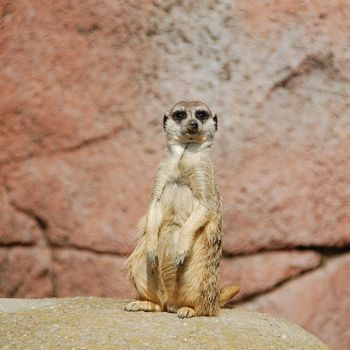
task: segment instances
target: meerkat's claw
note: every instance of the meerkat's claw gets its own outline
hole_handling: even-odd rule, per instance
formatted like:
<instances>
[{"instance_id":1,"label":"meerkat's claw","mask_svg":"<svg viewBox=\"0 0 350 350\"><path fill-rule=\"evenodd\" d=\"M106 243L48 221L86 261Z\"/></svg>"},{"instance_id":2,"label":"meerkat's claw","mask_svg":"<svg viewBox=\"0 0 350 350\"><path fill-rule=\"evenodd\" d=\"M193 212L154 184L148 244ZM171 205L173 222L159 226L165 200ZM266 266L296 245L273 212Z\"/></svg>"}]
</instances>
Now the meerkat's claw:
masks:
<instances>
[{"instance_id":1,"label":"meerkat's claw","mask_svg":"<svg viewBox=\"0 0 350 350\"><path fill-rule=\"evenodd\" d=\"M151 255L150 258L150 260L152 268L156 269L155 268L157 267L158 263L158 257L155 255Z\"/></svg>"},{"instance_id":2,"label":"meerkat's claw","mask_svg":"<svg viewBox=\"0 0 350 350\"><path fill-rule=\"evenodd\" d=\"M180 318L190 318L195 316L195 312L192 308L188 307L183 307L178 310L177 315Z\"/></svg>"},{"instance_id":3,"label":"meerkat's claw","mask_svg":"<svg viewBox=\"0 0 350 350\"><path fill-rule=\"evenodd\" d=\"M186 257L188 256L188 252L187 251L180 254L175 258L174 265L175 268L179 268L179 266L184 264Z\"/></svg>"},{"instance_id":4,"label":"meerkat's claw","mask_svg":"<svg viewBox=\"0 0 350 350\"><path fill-rule=\"evenodd\" d=\"M156 269L158 264L158 256L152 253L149 253L149 259L152 269Z\"/></svg>"}]
</instances>

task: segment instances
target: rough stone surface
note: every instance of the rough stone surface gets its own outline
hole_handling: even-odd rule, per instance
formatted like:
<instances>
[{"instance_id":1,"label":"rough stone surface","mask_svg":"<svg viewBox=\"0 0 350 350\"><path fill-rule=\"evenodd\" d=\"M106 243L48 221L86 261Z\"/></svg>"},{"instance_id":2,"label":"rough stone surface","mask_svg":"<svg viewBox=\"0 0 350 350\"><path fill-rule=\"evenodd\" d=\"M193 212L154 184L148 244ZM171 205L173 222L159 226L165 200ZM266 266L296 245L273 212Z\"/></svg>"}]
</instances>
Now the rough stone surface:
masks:
<instances>
[{"instance_id":1,"label":"rough stone surface","mask_svg":"<svg viewBox=\"0 0 350 350\"><path fill-rule=\"evenodd\" d=\"M0 337L0 347L5 348L50 349L73 348L116 349L152 349L156 348L165 349L216 349L277 350L292 349L315 350L327 350L326 346L318 339L292 323L263 314L254 313L241 310L223 310L220 317L204 317L179 320L175 314L163 313L133 313L122 311L126 303L111 299L83 298L74 299L26 300L0 300L0 322L2 330Z\"/></svg>"},{"instance_id":2,"label":"rough stone surface","mask_svg":"<svg viewBox=\"0 0 350 350\"><path fill-rule=\"evenodd\" d=\"M0 231L0 240L1 244L6 245L31 245L36 243L40 240L41 236L40 228L35 220L24 213L17 210L10 205L9 200L7 195L3 189L0 189L0 224L1 222Z\"/></svg>"},{"instance_id":3,"label":"rough stone surface","mask_svg":"<svg viewBox=\"0 0 350 350\"><path fill-rule=\"evenodd\" d=\"M223 259L220 266L221 282L222 285L237 284L241 286L241 290L239 294L234 300L239 300L263 292L267 291L286 280L303 272L317 268L321 264L321 259L320 255L314 252L303 252L291 251L289 252L269 252L253 255L228 259L228 258Z\"/></svg>"},{"instance_id":4,"label":"rough stone surface","mask_svg":"<svg viewBox=\"0 0 350 350\"><path fill-rule=\"evenodd\" d=\"M215 174L223 198L224 218L224 260L222 266L222 283L242 283L243 289L238 298L247 301L262 293L264 298L290 284L302 290L308 276L325 276L341 286L343 276L323 262L349 252L350 242L350 36L349 0L246 1L242 0L128 1L87 0L83 2L58 0L51 4L43 0L4 1L0 2L0 253L2 261L17 261L0 265L1 296L37 297L80 294L124 297L135 292L123 278L122 261L132 248L138 220L146 209L155 174L165 145L162 129L162 114L174 103L183 99L201 99L218 114L219 128L213 151ZM314 311L313 304L304 305L305 313L294 313L294 304L285 294L281 294L288 302L279 301L286 309L275 308L275 298L264 308L286 315L321 336L325 333L336 349L345 350L350 338L348 332L339 337L335 327L324 328L323 323L302 317ZM350 296L343 287L336 295L329 296L328 305L347 304ZM334 311L332 307L319 307L319 320L332 319ZM350 318L347 312L342 322L348 325Z\"/></svg>"},{"instance_id":5,"label":"rough stone surface","mask_svg":"<svg viewBox=\"0 0 350 350\"><path fill-rule=\"evenodd\" d=\"M45 231L48 240L52 245L81 247L95 251L125 254L131 250L136 230L136 224L142 215L151 190L151 183L156 171L157 163L152 155L147 155L147 150L141 151L139 146L142 140L134 131L121 133L113 139L88 147L64 154L24 161L7 182L8 196L13 204L23 211L30 211L47 223ZM29 188L36 188L36 192L28 191ZM147 168L147 162L149 167L146 173L142 170ZM145 146L152 140L147 140Z\"/></svg>"},{"instance_id":6,"label":"rough stone surface","mask_svg":"<svg viewBox=\"0 0 350 350\"><path fill-rule=\"evenodd\" d=\"M349 285L350 277L350 253L346 255L331 259L326 263L324 269L314 271L287 283L268 294L258 297L252 301L244 304L243 307L252 310L263 312L270 312L296 322L312 333L316 333L333 349L347 349L349 345L350 329L349 312L350 314L350 289Z\"/></svg>"},{"instance_id":7,"label":"rough stone surface","mask_svg":"<svg viewBox=\"0 0 350 350\"><path fill-rule=\"evenodd\" d=\"M125 116L133 112L132 106L137 100L136 95L142 95L143 64L149 59L141 38L145 28L142 22L145 7L142 3L137 7L129 3L121 4L104 1L102 5L92 0L82 3L68 3L62 0L49 7L45 1L27 1L20 3L4 0L1 5L2 16L1 53L0 58L1 68L1 126L0 161L7 162L16 159L24 159L34 155L49 154L57 151L68 150L114 134L117 130L129 126Z\"/></svg>"},{"instance_id":8,"label":"rough stone surface","mask_svg":"<svg viewBox=\"0 0 350 350\"><path fill-rule=\"evenodd\" d=\"M13 248L0 248L0 297L19 297L38 298L52 295L52 287L49 266L49 257L47 253L44 249L38 248L28 249L20 247Z\"/></svg>"},{"instance_id":9,"label":"rough stone surface","mask_svg":"<svg viewBox=\"0 0 350 350\"><path fill-rule=\"evenodd\" d=\"M53 270L56 277L55 279L56 295L60 297L85 295L104 296L112 296L117 295L121 297L136 297L135 291L132 285L126 281L126 270L124 266L125 258L113 256L96 255L95 253L71 250L54 251L53 266Z\"/></svg>"},{"instance_id":10,"label":"rough stone surface","mask_svg":"<svg viewBox=\"0 0 350 350\"><path fill-rule=\"evenodd\" d=\"M224 240L225 252L232 253L252 252L257 250L298 246L348 246L350 242L350 174L349 170L350 166L349 142L345 143L331 151L323 151L318 156L296 152L284 152L268 149L254 151L231 178L233 184L228 205L225 210L230 210L226 217L228 223Z\"/></svg>"}]
</instances>

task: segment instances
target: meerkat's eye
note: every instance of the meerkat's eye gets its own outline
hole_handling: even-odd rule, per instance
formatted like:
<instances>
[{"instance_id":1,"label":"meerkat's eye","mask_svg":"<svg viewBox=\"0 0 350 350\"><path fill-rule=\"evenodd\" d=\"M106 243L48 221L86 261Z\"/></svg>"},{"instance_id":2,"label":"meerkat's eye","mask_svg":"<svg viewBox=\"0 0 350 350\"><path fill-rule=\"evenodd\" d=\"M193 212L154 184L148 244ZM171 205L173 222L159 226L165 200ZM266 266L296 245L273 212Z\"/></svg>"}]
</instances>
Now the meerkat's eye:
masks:
<instances>
[{"instance_id":1,"label":"meerkat's eye","mask_svg":"<svg viewBox=\"0 0 350 350\"><path fill-rule=\"evenodd\" d=\"M200 120L201 121L203 121L209 118L209 113L207 111L203 110L197 110L195 114L196 118Z\"/></svg>"},{"instance_id":2,"label":"meerkat's eye","mask_svg":"<svg viewBox=\"0 0 350 350\"><path fill-rule=\"evenodd\" d=\"M175 111L173 114L173 119L176 121L180 121L186 118L186 111L178 110L180 111Z\"/></svg>"}]
</instances>

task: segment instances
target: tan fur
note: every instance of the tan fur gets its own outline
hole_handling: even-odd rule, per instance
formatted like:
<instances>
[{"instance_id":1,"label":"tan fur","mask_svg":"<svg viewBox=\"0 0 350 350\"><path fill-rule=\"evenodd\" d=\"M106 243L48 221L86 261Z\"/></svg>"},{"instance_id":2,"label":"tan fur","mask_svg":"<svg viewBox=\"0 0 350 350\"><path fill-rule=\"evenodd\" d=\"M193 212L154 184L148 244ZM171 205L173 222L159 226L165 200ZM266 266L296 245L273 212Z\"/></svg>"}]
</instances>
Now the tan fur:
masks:
<instances>
[{"instance_id":1,"label":"tan fur","mask_svg":"<svg viewBox=\"0 0 350 350\"><path fill-rule=\"evenodd\" d=\"M198 101L177 103L165 117L165 127L168 143L166 155L159 168L156 178L147 215L140 222L140 236L136 247L127 262L129 275L140 295L140 301L132 302L126 306L126 311L160 311L177 312L180 318L204 315L211 316L218 315L219 306L223 305L239 291L238 286L227 286L220 291L218 272L221 253L222 229L221 199L216 187L211 160L211 147L216 127L215 117L206 105ZM176 111L184 111L187 117L182 120L176 120ZM199 109L207 112L207 119L201 120L198 116ZM198 124L198 130L191 132L190 122Z\"/></svg>"}]
</instances>

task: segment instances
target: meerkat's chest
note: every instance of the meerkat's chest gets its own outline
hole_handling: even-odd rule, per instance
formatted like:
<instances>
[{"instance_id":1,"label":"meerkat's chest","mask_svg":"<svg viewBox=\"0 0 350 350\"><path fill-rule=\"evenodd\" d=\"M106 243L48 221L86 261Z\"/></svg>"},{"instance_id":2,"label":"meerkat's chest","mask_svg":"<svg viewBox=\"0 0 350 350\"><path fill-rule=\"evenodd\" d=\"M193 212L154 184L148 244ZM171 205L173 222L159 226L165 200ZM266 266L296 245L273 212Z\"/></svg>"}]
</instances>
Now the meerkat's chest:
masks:
<instances>
[{"instance_id":1,"label":"meerkat's chest","mask_svg":"<svg viewBox=\"0 0 350 350\"><path fill-rule=\"evenodd\" d=\"M167 171L165 176L164 187L161 196L160 201L164 215L171 222L180 224L190 216L196 205L197 182L196 175L198 173L197 169L197 162L191 154L179 154L179 157L172 157L167 165Z\"/></svg>"},{"instance_id":2,"label":"meerkat's chest","mask_svg":"<svg viewBox=\"0 0 350 350\"><path fill-rule=\"evenodd\" d=\"M180 160L171 166L169 168L168 176L167 180L167 184L175 184L180 187L183 186L187 186L193 190L196 184L196 180L195 175L199 170L199 166L196 159L190 155L185 154Z\"/></svg>"},{"instance_id":3,"label":"meerkat's chest","mask_svg":"<svg viewBox=\"0 0 350 350\"><path fill-rule=\"evenodd\" d=\"M170 220L170 222L177 224L183 224L191 214L193 211L197 201L194 195L193 188L194 185L193 180L193 175L191 169L179 166L175 169L173 169L163 190L161 198L161 203L163 212Z\"/></svg>"}]
</instances>

